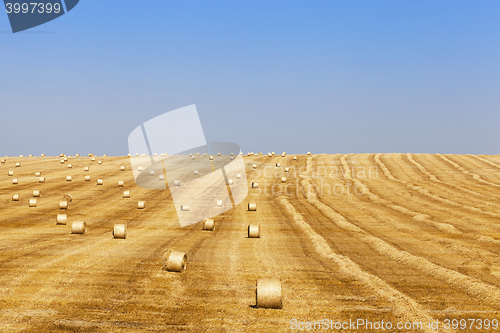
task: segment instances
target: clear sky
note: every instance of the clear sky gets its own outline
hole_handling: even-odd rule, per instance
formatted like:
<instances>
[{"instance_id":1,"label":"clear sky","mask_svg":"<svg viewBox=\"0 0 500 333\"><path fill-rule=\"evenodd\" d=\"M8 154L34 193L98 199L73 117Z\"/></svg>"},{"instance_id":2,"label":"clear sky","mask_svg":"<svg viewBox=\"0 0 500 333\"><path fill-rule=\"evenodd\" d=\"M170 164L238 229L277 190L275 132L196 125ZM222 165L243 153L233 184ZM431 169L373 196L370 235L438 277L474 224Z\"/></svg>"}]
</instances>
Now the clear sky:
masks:
<instances>
[{"instance_id":1,"label":"clear sky","mask_svg":"<svg viewBox=\"0 0 500 333\"><path fill-rule=\"evenodd\" d=\"M361 153L384 152L500 154L500 1L375 0L365 1L292 1L166 1L82 0L71 12L51 22L13 35L5 12L0 15L0 155L77 153L119 155L128 154L128 134L143 122L168 111L196 103L207 141L227 141L239 144L243 151L306 153Z\"/></svg>"}]
</instances>

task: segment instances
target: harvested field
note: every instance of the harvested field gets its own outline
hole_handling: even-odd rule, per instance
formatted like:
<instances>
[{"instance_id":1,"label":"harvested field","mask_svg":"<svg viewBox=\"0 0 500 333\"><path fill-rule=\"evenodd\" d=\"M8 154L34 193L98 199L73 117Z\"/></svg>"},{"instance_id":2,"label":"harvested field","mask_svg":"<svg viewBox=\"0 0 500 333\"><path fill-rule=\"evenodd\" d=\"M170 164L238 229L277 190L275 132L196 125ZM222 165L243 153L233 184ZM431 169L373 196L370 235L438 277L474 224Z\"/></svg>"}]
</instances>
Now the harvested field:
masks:
<instances>
[{"instance_id":1,"label":"harvested field","mask_svg":"<svg viewBox=\"0 0 500 333\"><path fill-rule=\"evenodd\" d=\"M384 332L413 332L498 331L500 315L500 156L402 154L290 155L244 155L249 194L246 199L234 208L215 217L211 229L203 222L180 228L170 190L147 190L136 185L128 157L99 157L99 166L89 157L69 157L71 168L60 162L60 157L6 157L0 176L0 331L167 332L287 332L326 319L322 325L364 320L364 324L357 327L319 329L315 331L374 332L365 323L390 323L394 326ZM268 287L272 296L269 306L256 306L256 282L261 279L275 279L281 288ZM186 269L175 271L163 269L165 257L171 250L187 256ZM86 234L71 234L72 222L85 221ZM113 238L114 227L120 224L126 225L126 236L119 240ZM72 203L64 211L59 206L62 196L71 192ZM249 225L260 226L259 237L249 237ZM446 329L446 319L459 321L458 328ZM14 170L19 184L13 185L7 170ZM103 181L101 186L85 180L86 176ZM415 323L411 328L396 328L397 323ZM484 324L489 320L490 328L477 329L479 320ZM147 202L147 209L138 209L138 202ZM28 206L36 191L36 206ZM466 330L460 329L460 319L467 322ZM189 176L199 168L187 168ZM222 200L216 198L216 207L222 206ZM438 321L438 330L428 325ZM46 182L38 182L41 173Z\"/></svg>"}]
</instances>

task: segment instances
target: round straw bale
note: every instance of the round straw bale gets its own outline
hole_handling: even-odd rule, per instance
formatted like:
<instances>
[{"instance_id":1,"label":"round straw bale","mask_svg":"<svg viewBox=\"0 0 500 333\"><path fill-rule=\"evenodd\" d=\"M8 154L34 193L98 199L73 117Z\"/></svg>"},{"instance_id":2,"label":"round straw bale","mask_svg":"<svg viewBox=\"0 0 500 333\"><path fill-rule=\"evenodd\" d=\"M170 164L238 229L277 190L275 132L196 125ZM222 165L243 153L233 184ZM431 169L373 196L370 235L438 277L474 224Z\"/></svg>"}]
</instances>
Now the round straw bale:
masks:
<instances>
[{"instance_id":1,"label":"round straw bale","mask_svg":"<svg viewBox=\"0 0 500 333\"><path fill-rule=\"evenodd\" d=\"M85 234L86 230L86 223L83 221L76 221L72 223L71 232L71 234Z\"/></svg>"},{"instance_id":2,"label":"round straw bale","mask_svg":"<svg viewBox=\"0 0 500 333\"><path fill-rule=\"evenodd\" d=\"M91 180L91 176L90 175L86 175L85 177L85 181L90 181Z\"/></svg>"},{"instance_id":3,"label":"round straw bale","mask_svg":"<svg viewBox=\"0 0 500 333\"><path fill-rule=\"evenodd\" d=\"M13 194L12 197L12 201L19 201L19 194Z\"/></svg>"},{"instance_id":4,"label":"round straw bale","mask_svg":"<svg viewBox=\"0 0 500 333\"><path fill-rule=\"evenodd\" d=\"M35 177L40 177L41 175L41 173L40 172L36 172L35 175Z\"/></svg>"},{"instance_id":5,"label":"round straw bale","mask_svg":"<svg viewBox=\"0 0 500 333\"><path fill-rule=\"evenodd\" d=\"M221 156L221 153L219 152L216 154L219 156Z\"/></svg>"},{"instance_id":6,"label":"round straw bale","mask_svg":"<svg viewBox=\"0 0 500 333\"><path fill-rule=\"evenodd\" d=\"M67 166L68 168L72 168L72 164L68 164Z\"/></svg>"},{"instance_id":7,"label":"round straw bale","mask_svg":"<svg viewBox=\"0 0 500 333\"><path fill-rule=\"evenodd\" d=\"M75 154L76 157L80 157L80 154L76 153L78 154Z\"/></svg>"},{"instance_id":8,"label":"round straw bale","mask_svg":"<svg viewBox=\"0 0 500 333\"><path fill-rule=\"evenodd\" d=\"M223 200L217 200L216 205L217 207L221 208L223 205Z\"/></svg>"},{"instance_id":9,"label":"round straw bale","mask_svg":"<svg viewBox=\"0 0 500 333\"><path fill-rule=\"evenodd\" d=\"M248 211L256 211L256 203L248 203Z\"/></svg>"},{"instance_id":10,"label":"round straw bale","mask_svg":"<svg viewBox=\"0 0 500 333\"><path fill-rule=\"evenodd\" d=\"M198 170L194 170L194 175L199 175L199 171Z\"/></svg>"},{"instance_id":11,"label":"round straw bale","mask_svg":"<svg viewBox=\"0 0 500 333\"><path fill-rule=\"evenodd\" d=\"M115 224L114 227L113 233L113 237L117 239L126 239L127 233L127 224Z\"/></svg>"},{"instance_id":12,"label":"round straw bale","mask_svg":"<svg viewBox=\"0 0 500 333\"><path fill-rule=\"evenodd\" d=\"M258 188L259 186L258 182L252 182L251 184L252 188Z\"/></svg>"},{"instance_id":13,"label":"round straw bale","mask_svg":"<svg viewBox=\"0 0 500 333\"><path fill-rule=\"evenodd\" d=\"M138 169L139 172L142 172L143 169L142 166L139 166Z\"/></svg>"},{"instance_id":14,"label":"round straw bale","mask_svg":"<svg viewBox=\"0 0 500 333\"><path fill-rule=\"evenodd\" d=\"M29 207L36 207L37 205L37 200L35 199L29 199Z\"/></svg>"},{"instance_id":15,"label":"round straw bale","mask_svg":"<svg viewBox=\"0 0 500 333\"><path fill-rule=\"evenodd\" d=\"M92 156L91 161L95 161L96 160L94 156L93 158Z\"/></svg>"},{"instance_id":16,"label":"round straw bale","mask_svg":"<svg viewBox=\"0 0 500 333\"><path fill-rule=\"evenodd\" d=\"M126 190L128 191L124 191L123 198L130 198L130 191Z\"/></svg>"},{"instance_id":17,"label":"round straw bale","mask_svg":"<svg viewBox=\"0 0 500 333\"><path fill-rule=\"evenodd\" d=\"M42 152L41 157L45 157L45 153L44 155Z\"/></svg>"},{"instance_id":18,"label":"round straw bale","mask_svg":"<svg viewBox=\"0 0 500 333\"><path fill-rule=\"evenodd\" d=\"M211 154L209 158L211 159L209 160L213 160L213 156Z\"/></svg>"},{"instance_id":19,"label":"round straw bale","mask_svg":"<svg viewBox=\"0 0 500 333\"><path fill-rule=\"evenodd\" d=\"M234 160L235 156L230 156L230 160Z\"/></svg>"},{"instance_id":20,"label":"round straw bale","mask_svg":"<svg viewBox=\"0 0 500 333\"><path fill-rule=\"evenodd\" d=\"M104 154L103 157L107 157L107 154Z\"/></svg>"},{"instance_id":21,"label":"round straw bale","mask_svg":"<svg viewBox=\"0 0 500 333\"><path fill-rule=\"evenodd\" d=\"M282 183L286 183L287 179L286 177L281 177L281 181Z\"/></svg>"},{"instance_id":22,"label":"round straw bale","mask_svg":"<svg viewBox=\"0 0 500 333\"><path fill-rule=\"evenodd\" d=\"M102 162L101 159L100 161L99 159L98 164L100 164L101 166Z\"/></svg>"},{"instance_id":23,"label":"round straw bale","mask_svg":"<svg viewBox=\"0 0 500 333\"><path fill-rule=\"evenodd\" d=\"M140 156L139 152L138 154L137 152L135 156Z\"/></svg>"},{"instance_id":24,"label":"round straw bale","mask_svg":"<svg viewBox=\"0 0 500 333\"><path fill-rule=\"evenodd\" d=\"M67 215L65 214L57 214L56 221L56 225L66 225L67 219Z\"/></svg>"},{"instance_id":25,"label":"round straw bale","mask_svg":"<svg viewBox=\"0 0 500 333\"><path fill-rule=\"evenodd\" d=\"M118 181L118 187L124 187L124 181Z\"/></svg>"},{"instance_id":26,"label":"round straw bale","mask_svg":"<svg viewBox=\"0 0 500 333\"><path fill-rule=\"evenodd\" d=\"M181 184L180 185L180 180L174 180L174 186L180 186Z\"/></svg>"},{"instance_id":27,"label":"round straw bale","mask_svg":"<svg viewBox=\"0 0 500 333\"><path fill-rule=\"evenodd\" d=\"M15 163L17 164L14 166L19 167L22 165L20 163Z\"/></svg>"},{"instance_id":28,"label":"round straw bale","mask_svg":"<svg viewBox=\"0 0 500 333\"><path fill-rule=\"evenodd\" d=\"M177 272L183 272L186 268L187 256L185 253L178 251L171 250L165 254L162 264L162 269L166 271Z\"/></svg>"},{"instance_id":29,"label":"round straw bale","mask_svg":"<svg viewBox=\"0 0 500 333\"><path fill-rule=\"evenodd\" d=\"M72 195L70 194L66 194L64 195L62 200L69 202L67 203L72 202Z\"/></svg>"},{"instance_id":30,"label":"round straw bale","mask_svg":"<svg viewBox=\"0 0 500 333\"><path fill-rule=\"evenodd\" d=\"M231 151L230 156L234 156L234 153L232 152Z\"/></svg>"},{"instance_id":31,"label":"round straw bale","mask_svg":"<svg viewBox=\"0 0 500 333\"><path fill-rule=\"evenodd\" d=\"M14 172L13 171L9 171L8 174L8 176L13 176L14 174Z\"/></svg>"},{"instance_id":32,"label":"round straw bale","mask_svg":"<svg viewBox=\"0 0 500 333\"><path fill-rule=\"evenodd\" d=\"M196 158L193 154L193 156L191 156L191 159L195 159Z\"/></svg>"},{"instance_id":33,"label":"round straw bale","mask_svg":"<svg viewBox=\"0 0 500 333\"><path fill-rule=\"evenodd\" d=\"M262 278L257 280L256 285L256 307L261 308L282 309L282 292L281 283L279 279L273 278Z\"/></svg>"},{"instance_id":34,"label":"round straw bale","mask_svg":"<svg viewBox=\"0 0 500 333\"><path fill-rule=\"evenodd\" d=\"M39 179L39 183L45 183L45 178L44 177L40 177Z\"/></svg>"},{"instance_id":35,"label":"round straw bale","mask_svg":"<svg viewBox=\"0 0 500 333\"><path fill-rule=\"evenodd\" d=\"M127 156L130 157L133 155L129 153Z\"/></svg>"},{"instance_id":36,"label":"round straw bale","mask_svg":"<svg viewBox=\"0 0 500 333\"><path fill-rule=\"evenodd\" d=\"M290 168L288 167L287 166L284 170L285 172L289 172Z\"/></svg>"},{"instance_id":37,"label":"round straw bale","mask_svg":"<svg viewBox=\"0 0 500 333\"><path fill-rule=\"evenodd\" d=\"M60 156L60 157L64 157L65 155L61 153Z\"/></svg>"},{"instance_id":38,"label":"round straw bale","mask_svg":"<svg viewBox=\"0 0 500 333\"><path fill-rule=\"evenodd\" d=\"M255 169L257 168L257 164L253 163L255 164L252 164L252 168Z\"/></svg>"},{"instance_id":39,"label":"round straw bale","mask_svg":"<svg viewBox=\"0 0 500 333\"><path fill-rule=\"evenodd\" d=\"M248 225L248 238L260 238L260 226L258 225Z\"/></svg>"},{"instance_id":40,"label":"round straw bale","mask_svg":"<svg viewBox=\"0 0 500 333\"><path fill-rule=\"evenodd\" d=\"M154 176L155 173L154 170L151 170L149 174L150 176Z\"/></svg>"},{"instance_id":41,"label":"round straw bale","mask_svg":"<svg viewBox=\"0 0 500 333\"><path fill-rule=\"evenodd\" d=\"M32 195L34 196L32 197L40 197L41 193L39 190L34 190Z\"/></svg>"},{"instance_id":42,"label":"round straw bale","mask_svg":"<svg viewBox=\"0 0 500 333\"><path fill-rule=\"evenodd\" d=\"M88 172L89 171L89 167L84 167L84 171Z\"/></svg>"},{"instance_id":43,"label":"round straw bale","mask_svg":"<svg viewBox=\"0 0 500 333\"><path fill-rule=\"evenodd\" d=\"M203 230L212 231L214 231L215 227L215 224L214 219L206 219L204 222Z\"/></svg>"},{"instance_id":44,"label":"round straw bale","mask_svg":"<svg viewBox=\"0 0 500 333\"><path fill-rule=\"evenodd\" d=\"M60 160L60 164L64 164L66 162L64 160Z\"/></svg>"},{"instance_id":45,"label":"round straw bale","mask_svg":"<svg viewBox=\"0 0 500 333\"><path fill-rule=\"evenodd\" d=\"M18 184L18 180L17 179L13 179L12 183L16 185Z\"/></svg>"},{"instance_id":46,"label":"round straw bale","mask_svg":"<svg viewBox=\"0 0 500 333\"><path fill-rule=\"evenodd\" d=\"M138 201L138 209L145 209L145 201Z\"/></svg>"},{"instance_id":47,"label":"round straw bale","mask_svg":"<svg viewBox=\"0 0 500 333\"><path fill-rule=\"evenodd\" d=\"M98 179L96 184L99 185L103 185L103 180L102 179Z\"/></svg>"},{"instance_id":48,"label":"round straw bale","mask_svg":"<svg viewBox=\"0 0 500 333\"><path fill-rule=\"evenodd\" d=\"M159 178L159 180L164 180L164 175L160 175Z\"/></svg>"},{"instance_id":49,"label":"round straw bale","mask_svg":"<svg viewBox=\"0 0 500 333\"><path fill-rule=\"evenodd\" d=\"M29 157L33 157L33 154L30 154Z\"/></svg>"},{"instance_id":50,"label":"round straw bale","mask_svg":"<svg viewBox=\"0 0 500 333\"><path fill-rule=\"evenodd\" d=\"M294 155L293 160L297 160L297 157L295 156Z\"/></svg>"},{"instance_id":51,"label":"round straw bale","mask_svg":"<svg viewBox=\"0 0 500 333\"><path fill-rule=\"evenodd\" d=\"M126 167L125 169L125 166L121 166L120 170L121 168L121 171L125 171Z\"/></svg>"},{"instance_id":52,"label":"round straw bale","mask_svg":"<svg viewBox=\"0 0 500 333\"><path fill-rule=\"evenodd\" d=\"M311 152L307 152L307 155L311 155Z\"/></svg>"},{"instance_id":53,"label":"round straw bale","mask_svg":"<svg viewBox=\"0 0 500 333\"><path fill-rule=\"evenodd\" d=\"M280 163L276 163L276 167L280 167L281 166Z\"/></svg>"},{"instance_id":54,"label":"round straw bale","mask_svg":"<svg viewBox=\"0 0 500 333\"><path fill-rule=\"evenodd\" d=\"M71 181L72 179L72 177L71 176L67 176L66 179L67 181Z\"/></svg>"},{"instance_id":55,"label":"round straw bale","mask_svg":"<svg viewBox=\"0 0 500 333\"><path fill-rule=\"evenodd\" d=\"M0 161L2 164L6 163L6 161L7 160L3 159Z\"/></svg>"},{"instance_id":56,"label":"round straw bale","mask_svg":"<svg viewBox=\"0 0 500 333\"><path fill-rule=\"evenodd\" d=\"M283 152L282 155L282 157L285 157L286 156L286 152Z\"/></svg>"},{"instance_id":57,"label":"round straw bale","mask_svg":"<svg viewBox=\"0 0 500 333\"><path fill-rule=\"evenodd\" d=\"M202 155L206 156L209 154L205 153Z\"/></svg>"},{"instance_id":58,"label":"round straw bale","mask_svg":"<svg viewBox=\"0 0 500 333\"><path fill-rule=\"evenodd\" d=\"M181 211L189 211L190 209L190 207L185 205L181 205Z\"/></svg>"},{"instance_id":59,"label":"round straw bale","mask_svg":"<svg viewBox=\"0 0 500 333\"><path fill-rule=\"evenodd\" d=\"M62 209L67 210L69 205L68 203L69 202L65 200L61 200L59 203L59 208Z\"/></svg>"},{"instance_id":60,"label":"round straw bale","mask_svg":"<svg viewBox=\"0 0 500 333\"><path fill-rule=\"evenodd\" d=\"M236 173L236 178L239 179L241 179L242 176L239 172L237 175Z\"/></svg>"},{"instance_id":61,"label":"round straw bale","mask_svg":"<svg viewBox=\"0 0 500 333\"><path fill-rule=\"evenodd\" d=\"M23 157L22 153L19 157Z\"/></svg>"},{"instance_id":62,"label":"round straw bale","mask_svg":"<svg viewBox=\"0 0 500 333\"><path fill-rule=\"evenodd\" d=\"M268 156L268 157L272 157L272 155L269 151Z\"/></svg>"},{"instance_id":63,"label":"round straw bale","mask_svg":"<svg viewBox=\"0 0 500 333\"><path fill-rule=\"evenodd\" d=\"M271 154L274 156L275 154L274 150Z\"/></svg>"}]
</instances>

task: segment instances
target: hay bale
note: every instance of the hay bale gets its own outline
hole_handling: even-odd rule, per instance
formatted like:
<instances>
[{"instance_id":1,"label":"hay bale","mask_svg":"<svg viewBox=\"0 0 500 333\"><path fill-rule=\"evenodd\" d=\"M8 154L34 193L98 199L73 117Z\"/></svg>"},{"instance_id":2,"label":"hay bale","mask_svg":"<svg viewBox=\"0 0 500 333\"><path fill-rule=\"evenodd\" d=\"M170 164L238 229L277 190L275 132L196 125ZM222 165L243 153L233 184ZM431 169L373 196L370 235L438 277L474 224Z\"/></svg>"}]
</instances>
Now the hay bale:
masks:
<instances>
[{"instance_id":1,"label":"hay bale","mask_svg":"<svg viewBox=\"0 0 500 333\"><path fill-rule=\"evenodd\" d=\"M294 155L293 160L297 160L297 157L295 156Z\"/></svg>"},{"instance_id":2,"label":"hay bale","mask_svg":"<svg viewBox=\"0 0 500 333\"><path fill-rule=\"evenodd\" d=\"M0 161L2 164L6 163L6 161L7 160L3 159Z\"/></svg>"},{"instance_id":3,"label":"hay bale","mask_svg":"<svg viewBox=\"0 0 500 333\"><path fill-rule=\"evenodd\" d=\"M60 200L62 201L59 201L59 208L62 209L67 210L69 206L69 205L68 201L64 200Z\"/></svg>"},{"instance_id":4,"label":"hay bale","mask_svg":"<svg viewBox=\"0 0 500 333\"><path fill-rule=\"evenodd\" d=\"M131 157L133 155L130 153L126 156Z\"/></svg>"},{"instance_id":5,"label":"hay bale","mask_svg":"<svg viewBox=\"0 0 500 333\"><path fill-rule=\"evenodd\" d=\"M90 175L86 175L85 177L85 181L90 181L91 180L91 176Z\"/></svg>"},{"instance_id":6,"label":"hay bale","mask_svg":"<svg viewBox=\"0 0 500 333\"><path fill-rule=\"evenodd\" d=\"M217 200L216 203L216 207L221 208L223 205L223 200Z\"/></svg>"},{"instance_id":7,"label":"hay bale","mask_svg":"<svg viewBox=\"0 0 500 333\"><path fill-rule=\"evenodd\" d=\"M287 182L287 178L285 177L281 177L281 183L286 183Z\"/></svg>"},{"instance_id":8,"label":"hay bale","mask_svg":"<svg viewBox=\"0 0 500 333\"><path fill-rule=\"evenodd\" d=\"M88 172L89 171L89 167L84 167L84 171Z\"/></svg>"},{"instance_id":9,"label":"hay bale","mask_svg":"<svg viewBox=\"0 0 500 333\"><path fill-rule=\"evenodd\" d=\"M141 166L139 166L138 169L139 172L142 172L143 171L143 167Z\"/></svg>"},{"instance_id":10,"label":"hay bale","mask_svg":"<svg viewBox=\"0 0 500 333\"><path fill-rule=\"evenodd\" d=\"M86 223L83 221L76 221L72 223L71 232L71 234L85 234L86 232Z\"/></svg>"},{"instance_id":11,"label":"hay bale","mask_svg":"<svg viewBox=\"0 0 500 333\"><path fill-rule=\"evenodd\" d=\"M37 200L35 199L29 199L29 207L36 207L37 205Z\"/></svg>"},{"instance_id":12,"label":"hay bale","mask_svg":"<svg viewBox=\"0 0 500 333\"><path fill-rule=\"evenodd\" d=\"M35 177L40 177L41 176L41 172L36 172L35 175Z\"/></svg>"},{"instance_id":13,"label":"hay bale","mask_svg":"<svg viewBox=\"0 0 500 333\"><path fill-rule=\"evenodd\" d=\"M282 157L285 157L286 156L286 152L283 152L282 155Z\"/></svg>"},{"instance_id":14,"label":"hay bale","mask_svg":"<svg viewBox=\"0 0 500 333\"><path fill-rule=\"evenodd\" d=\"M174 186L180 186L181 184L180 185L180 180L174 180Z\"/></svg>"},{"instance_id":15,"label":"hay bale","mask_svg":"<svg viewBox=\"0 0 500 333\"><path fill-rule=\"evenodd\" d=\"M60 156L60 157L64 157L65 155L61 153Z\"/></svg>"},{"instance_id":16,"label":"hay bale","mask_svg":"<svg viewBox=\"0 0 500 333\"><path fill-rule=\"evenodd\" d=\"M187 255L184 253L179 251L169 250L165 255L162 264L162 270L166 271L175 272L182 272L186 269Z\"/></svg>"},{"instance_id":17,"label":"hay bale","mask_svg":"<svg viewBox=\"0 0 500 333\"><path fill-rule=\"evenodd\" d=\"M29 157L33 157L33 154L30 154Z\"/></svg>"},{"instance_id":18,"label":"hay bale","mask_svg":"<svg viewBox=\"0 0 500 333\"><path fill-rule=\"evenodd\" d=\"M97 158L93 157L92 156L91 161L95 161L96 159Z\"/></svg>"},{"instance_id":19,"label":"hay bale","mask_svg":"<svg viewBox=\"0 0 500 333\"><path fill-rule=\"evenodd\" d=\"M228 179L228 185L233 185L233 180L232 179Z\"/></svg>"},{"instance_id":20,"label":"hay bale","mask_svg":"<svg viewBox=\"0 0 500 333\"><path fill-rule=\"evenodd\" d=\"M219 156L221 156L221 153L219 152L216 154Z\"/></svg>"},{"instance_id":21,"label":"hay bale","mask_svg":"<svg viewBox=\"0 0 500 333\"><path fill-rule=\"evenodd\" d=\"M123 171L127 170L126 169L126 167L125 166L121 166L120 170Z\"/></svg>"},{"instance_id":22,"label":"hay bale","mask_svg":"<svg viewBox=\"0 0 500 333\"><path fill-rule=\"evenodd\" d=\"M130 191L124 191L123 198L130 198Z\"/></svg>"},{"instance_id":23,"label":"hay bale","mask_svg":"<svg viewBox=\"0 0 500 333\"><path fill-rule=\"evenodd\" d=\"M154 170L151 170L149 174L150 176L154 176L155 173Z\"/></svg>"},{"instance_id":24,"label":"hay bale","mask_svg":"<svg viewBox=\"0 0 500 333\"><path fill-rule=\"evenodd\" d=\"M69 202L67 203L72 202L72 195L70 194L65 194L62 199L63 200Z\"/></svg>"},{"instance_id":25,"label":"hay bale","mask_svg":"<svg viewBox=\"0 0 500 333\"><path fill-rule=\"evenodd\" d=\"M100 159L98 162L99 165L102 165L102 161Z\"/></svg>"},{"instance_id":26,"label":"hay bale","mask_svg":"<svg viewBox=\"0 0 500 333\"><path fill-rule=\"evenodd\" d=\"M80 157L80 154L76 153L78 154L75 154L76 157Z\"/></svg>"},{"instance_id":27,"label":"hay bale","mask_svg":"<svg viewBox=\"0 0 500 333\"><path fill-rule=\"evenodd\" d=\"M39 183L45 183L45 178L44 177L40 177L39 179Z\"/></svg>"},{"instance_id":28,"label":"hay bale","mask_svg":"<svg viewBox=\"0 0 500 333\"><path fill-rule=\"evenodd\" d=\"M8 176L13 176L14 174L14 172L13 171L9 171L8 174Z\"/></svg>"},{"instance_id":29,"label":"hay bale","mask_svg":"<svg viewBox=\"0 0 500 333\"><path fill-rule=\"evenodd\" d=\"M199 171L198 170L194 170L194 175L199 175Z\"/></svg>"},{"instance_id":30,"label":"hay bale","mask_svg":"<svg viewBox=\"0 0 500 333\"><path fill-rule=\"evenodd\" d=\"M68 164L67 166L68 168L72 168L72 164Z\"/></svg>"},{"instance_id":31,"label":"hay bale","mask_svg":"<svg viewBox=\"0 0 500 333\"><path fill-rule=\"evenodd\" d=\"M116 224L114 225L113 234L113 238L118 239L126 239L127 233L127 224Z\"/></svg>"},{"instance_id":32,"label":"hay bale","mask_svg":"<svg viewBox=\"0 0 500 333\"><path fill-rule=\"evenodd\" d=\"M145 209L145 201L138 201L138 209Z\"/></svg>"},{"instance_id":33,"label":"hay bale","mask_svg":"<svg viewBox=\"0 0 500 333\"><path fill-rule=\"evenodd\" d=\"M252 182L251 185L252 188L258 188L259 187L258 182Z\"/></svg>"},{"instance_id":34,"label":"hay bale","mask_svg":"<svg viewBox=\"0 0 500 333\"><path fill-rule=\"evenodd\" d=\"M213 156L211 154L209 158L212 162L213 160Z\"/></svg>"},{"instance_id":35,"label":"hay bale","mask_svg":"<svg viewBox=\"0 0 500 333\"><path fill-rule=\"evenodd\" d=\"M190 207L186 205L181 205L181 211L189 211L190 209Z\"/></svg>"},{"instance_id":36,"label":"hay bale","mask_svg":"<svg viewBox=\"0 0 500 333\"><path fill-rule=\"evenodd\" d=\"M204 225L202 230L210 231L214 231L215 227L215 224L214 219L207 219L204 221Z\"/></svg>"},{"instance_id":37,"label":"hay bale","mask_svg":"<svg viewBox=\"0 0 500 333\"><path fill-rule=\"evenodd\" d=\"M282 309L282 292L281 283L279 279L273 278L262 278L257 280L256 285L256 308Z\"/></svg>"},{"instance_id":38,"label":"hay bale","mask_svg":"<svg viewBox=\"0 0 500 333\"><path fill-rule=\"evenodd\" d=\"M18 180L17 179L13 179L12 183L15 185L19 184L18 183Z\"/></svg>"},{"instance_id":39,"label":"hay bale","mask_svg":"<svg viewBox=\"0 0 500 333\"><path fill-rule=\"evenodd\" d=\"M20 164L19 162L15 164L16 167L20 167L21 166L21 162Z\"/></svg>"},{"instance_id":40,"label":"hay bale","mask_svg":"<svg viewBox=\"0 0 500 333\"><path fill-rule=\"evenodd\" d=\"M60 161L60 164L65 164L65 162L62 158Z\"/></svg>"},{"instance_id":41,"label":"hay bale","mask_svg":"<svg viewBox=\"0 0 500 333\"><path fill-rule=\"evenodd\" d=\"M276 167L280 167L281 166L280 163L276 163Z\"/></svg>"},{"instance_id":42,"label":"hay bale","mask_svg":"<svg viewBox=\"0 0 500 333\"><path fill-rule=\"evenodd\" d=\"M124 187L124 181L118 181L118 187Z\"/></svg>"},{"instance_id":43,"label":"hay bale","mask_svg":"<svg viewBox=\"0 0 500 333\"><path fill-rule=\"evenodd\" d=\"M237 173L236 176L237 179L241 179L242 177L243 176L239 173Z\"/></svg>"},{"instance_id":44,"label":"hay bale","mask_svg":"<svg viewBox=\"0 0 500 333\"><path fill-rule=\"evenodd\" d=\"M67 219L67 215L65 214L57 214L56 221L56 225L66 225Z\"/></svg>"},{"instance_id":45,"label":"hay bale","mask_svg":"<svg viewBox=\"0 0 500 333\"><path fill-rule=\"evenodd\" d=\"M289 172L290 168L288 167L287 166L284 170L285 172Z\"/></svg>"},{"instance_id":46,"label":"hay bale","mask_svg":"<svg viewBox=\"0 0 500 333\"><path fill-rule=\"evenodd\" d=\"M275 154L274 150L271 154L272 154L273 157Z\"/></svg>"},{"instance_id":47,"label":"hay bale","mask_svg":"<svg viewBox=\"0 0 500 333\"><path fill-rule=\"evenodd\" d=\"M12 201L19 201L19 194L13 194L12 197Z\"/></svg>"},{"instance_id":48,"label":"hay bale","mask_svg":"<svg viewBox=\"0 0 500 333\"><path fill-rule=\"evenodd\" d=\"M41 157L45 157L46 156L43 152L41 155Z\"/></svg>"},{"instance_id":49,"label":"hay bale","mask_svg":"<svg viewBox=\"0 0 500 333\"><path fill-rule=\"evenodd\" d=\"M103 180L102 179L98 179L96 184L99 185L103 185Z\"/></svg>"},{"instance_id":50,"label":"hay bale","mask_svg":"<svg viewBox=\"0 0 500 333\"><path fill-rule=\"evenodd\" d=\"M159 178L160 181L164 181L165 177L164 179L164 175L160 175Z\"/></svg>"},{"instance_id":51,"label":"hay bale","mask_svg":"<svg viewBox=\"0 0 500 333\"><path fill-rule=\"evenodd\" d=\"M307 155L311 155L311 152L307 152Z\"/></svg>"},{"instance_id":52,"label":"hay bale","mask_svg":"<svg viewBox=\"0 0 500 333\"><path fill-rule=\"evenodd\" d=\"M71 181L72 179L72 177L71 176L67 176L66 179L67 181Z\"/></svg>"},{"instance_id":53,"label":"hay bale","mask_svg":"<svg viewBox=\"0 0 500 333\"><path fill-rule=\"evenodd\" d=\"M256 211L256 203L248 203L248 211Z\"/></svg>"},{"instance_id":54,"label":"hay bale","mask_svg":"<svg viewBox=\"0 0 500 333\"><path fill-rule=\"evenodd\" d=\"M256 169L257 168L257 164L253 163L255 164L252 164L252 169Z\"/></svg>"},{"instance_id":55,"label":"hay bale","mask_svg":"<svg viewBox=\"0 0 500 333\"><path fill-rule=\"evenodd\" d=\"M41 191L37 190L34 190L32 196L35 197L40 197L41 195Z\"/></svg>"},{"instance_id":56,"label":"hay bale","mask_svg":"<svg viewBox=\"0 0 500 333\"><path fill-rule=\"evenodd\" d=\"M260 238L260 226L258 225L248 225L248 238Z\"/></svg>"}]
</instances>

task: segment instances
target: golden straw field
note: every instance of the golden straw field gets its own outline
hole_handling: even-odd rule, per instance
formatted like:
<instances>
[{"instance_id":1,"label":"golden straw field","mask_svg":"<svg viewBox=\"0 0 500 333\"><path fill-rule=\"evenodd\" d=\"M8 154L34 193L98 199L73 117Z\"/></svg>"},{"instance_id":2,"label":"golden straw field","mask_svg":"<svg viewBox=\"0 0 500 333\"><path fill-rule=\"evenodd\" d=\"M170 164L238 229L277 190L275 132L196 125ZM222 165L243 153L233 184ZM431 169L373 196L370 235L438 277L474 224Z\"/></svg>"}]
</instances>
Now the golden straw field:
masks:
<instances>
[{"instance_id":1,"label":"golden straw field","mask_svg":"<svg viewBox=\"0 0 500 333\"><path fill-rule=\"evenodd\" d=\"M244 155L248 184L248 197L235 208L215 217L213 230L203 230L204 222L180 228L169 190L146 190L135 184L128 157L71 157L63 164L60 157L5 157L0 169L0 331L161 332L291 332L315 322L331 325L356 321L392 323L393 327L383 332L414 332L493 331L493 320L500 320L500 156L420 154L274 155ZM282 283L282 310L256 307L256 281L261 278L278 278ZM187 254L186 269L180 273L162 270L164 255L172 250ZM370 332L377 331L363 326L338 329L331 326L313 331ZM126 239L113 238L114 224L126 224ZM467 320L467 328L445 328L445 320ZM72 222L86 223L85 234L71 234ZM248 225L260 225L260 238L248 238ZM394 327L399 322L422 322L422 327L407 329ZM67 214L66 224L56 224L57 214ZM248 211L248 203L256 203L256 211ZM438 320L439 328L428 327ZM124 199L124 191L130 191L130 197ZM67 202L67 209L61 208L61 201ZM36 207L29 203L36 198ZM144 200L144 209L137 207Z\"/></svg>"}]
</instances>

